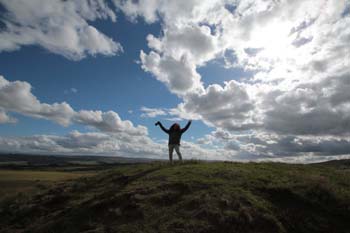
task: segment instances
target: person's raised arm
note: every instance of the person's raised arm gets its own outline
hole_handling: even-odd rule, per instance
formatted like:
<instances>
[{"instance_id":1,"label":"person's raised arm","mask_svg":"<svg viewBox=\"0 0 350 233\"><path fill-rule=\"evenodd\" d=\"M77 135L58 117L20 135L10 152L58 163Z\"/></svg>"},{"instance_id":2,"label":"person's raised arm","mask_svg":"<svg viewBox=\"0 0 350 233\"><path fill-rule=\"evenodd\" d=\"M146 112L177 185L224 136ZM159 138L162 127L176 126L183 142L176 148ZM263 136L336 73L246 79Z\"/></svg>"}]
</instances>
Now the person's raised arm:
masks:
<instances>
[{"instance_id":1,"label":"person's raised arm","mask_svg":"<svg viewBox=\"0 0 350 233\"><path fill-rule=\"evenodd\" d=\"M164 127L161 122L158 121L155 125L159 125L162 130L166 133L169 133L169 130Z\"/></svg>"},{"instance_id":2,"label":"person's raised arm","mask_svg":"<svg viewBox=\"0 0 350 233\"><path fill-rule=\"evenodd\" d=\"M190 120L189 120L186 126L182 129L181 130L181 131L183 134L186 130L187 132L187 130L190 126L192 121Z\"/></svg>"}]
</instances>

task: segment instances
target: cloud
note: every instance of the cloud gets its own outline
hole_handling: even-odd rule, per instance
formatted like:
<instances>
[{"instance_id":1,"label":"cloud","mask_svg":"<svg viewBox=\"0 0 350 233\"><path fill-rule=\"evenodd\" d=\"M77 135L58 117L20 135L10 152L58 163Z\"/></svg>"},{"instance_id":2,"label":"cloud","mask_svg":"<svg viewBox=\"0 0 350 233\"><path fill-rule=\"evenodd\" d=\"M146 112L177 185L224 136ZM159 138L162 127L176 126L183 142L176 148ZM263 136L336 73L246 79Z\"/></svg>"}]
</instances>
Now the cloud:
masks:
<instances>
[{"instance_id":1,"label":"cloud","mask_svg":"<svg viewBox=\"0 0 350 233\"><path fill-rule=\"evenodd\" d=\"M17 81L11 82L7 80L2 76L0 76L0 108L7 111L17 112L24 115L51 120L60 124L67 127L70 123L70 119L74 116L75 112L68 103L64 102L60 103L55 103L51 104L41 103L31 92L31 86L29 83L22 81Z\"/></svg>"},{"instance_id":2,"label":"cloud","mask_svg":"<svg viewBox=\"0 0 350 233\"><path fill-rule=\"evenodd\" d=\"M198 143L212 146L215 145L222 149L225 153L229 155L228 159L247 161L247 160L258 161L284 161L304 163L322 161L334 159L350 158L350 141L348 137L334 136L308 136L282 135L274 133L269 133L262 131L254 131L246 134L238 133L234 134L220 129L212 132L198 139ZM315 159L309 158L315 155Z\"/></svg>"},{"instance_id":3,"label":"cloud","mask_svg":"<svg viewBox=\"0 0 350 233\"><path fill-rule=\"evenodd\" d=\"M171 57L179 61L183 56L187 56L194 64L201 65L207 61L214 58L218 48L217 41L218 43L218 38L212 34L210 27L204 25L200 26L199 25L195 25L177 26L171 25L163 29L164 34L161 38L157 38L150 34L147 36L148 46L156 51Z\"/></svg>"},{"instance_id":4,"label":"cloud","mask_svg":"<svg viewBox=\"0 0 350 233\"><path fill-rule=\"evenodd\" d=\"M284 163L292 163L294 164L299 163L303 164L312 163L319 163L332 160L339 160L350 159L350 155L330 156L324 156L310 155L306 154L306 155L293 156L289 157L271 158L258 159L254 160L260 162L262 161L266 161Z\"/></svg>"},{"instance_id":5,"label":"cloud","mask_svg":"<svg viewBox=\"0 0 350 233\"><path fill-rule=\"evenodd\" d=\"M105 112L99 111L84 110L76 111L66 102L49 104L47 103L41 103L31 92L32 87L28 82L22 81L15 81L11 82L7 80L2 76L0 76L0 104L2 123L9 123L14 121L14 119L9 117L5 112L16 112L24 115L53 121L63 126L67 126L73 123L76 123L92 127L103 132L109 132L113 133L124 132L133 135L148 135L147 128L143 126L134 126L132 122L127 120L122 120L116 112L112 111Z\"/></svg>"},{"instance_id":6,"label":"cloud","mask_svg":"<svg viewBox=\"0 0 350 233\"><path fill-rule=\"evenodd\" d=\"M349 7L349 3L345 1L271 1L205 1L169 2L158 0L146 7L141 2L123 1L121 9L132 18L142 17L150 24L158 20L162 22L162 33L159 37L147 35L148 47L152 50L147 54L141 51L141 63L144 70L153 74L157 80L165 83L169 90L182 98L183 102L168 112L174 116L203 120L207 125L216 127L216 135L207 135L197 141L204 145L216 145L223 144L224 151L239 151L237 156L244 158L274 157L311 154L318 156L350 154L349 141L343 138L349 135L350 98L348 94L350 75L350 48L348 44L350 36L350 18L344 13ZM253 71L251 77L229 81L223 84L212 84L204 87L201 76L197 71L198 67L205 66L207 62L224 60L223 67L230 69L238 68ZM172 66L164 68L163 62L171 60L181 62L186 59L182 66ZM245 137L248 131L253 136ZM184 10L174 11L180 8Z\"/></svg>"},{"instance_id":7,"label":"cloud","mask_svg":"<svg viewBox=\"0 0 350 233\"><path fill-rule=\"evenodd\" d=\"M91 126L103 132L125 132L131 135L147 135L148 133L147 128L143 126L139 126L135 127L131 121L127 120L122 120L116 112L112 111L105 112L99 111L92 111L82 110L77 112L73 120L74 122L86 125Z\"/></svg>"},{"instance_id":8,"label":"cloud","mask_svg":"<svg viewBox=\"0 0 350 233\"><path fill-rule=\"evenodd\" d=\"M122 51L122 46L117 42L102 33L88 23L100 19L104 20L110 18L114 23L116 20L116 16L105 1L99 0L88 1L82 0L67 1L43 0L35 0L31 1L21 0L11 1L1 0L0 3L5 9L0 20L4 24L4 28L0 33L0 51L10 51L17 50L26 45L38 45L54 53L59 54L71 60L79 60L89 55L95 55L100 54L108 56L116 55L117 53Z\"/></svg>"},{"instance_id":9,"label":"cloud","mask_svg":"<svg viewBox=\"0 0 350 233\"><path fill-rule=\"evenodd\" d=\"M64 94L66 94L66 95L71 93L74 94L75 94L79 91L77 89L72 87L72 88L65 90L64 89Z\"/></svg>"},{"instance_id":10,"label":"cloud","mask_svg":"<svg viewBox=\"0 0 350 233\"><path fill-rule=\"evenodd\" d=\"M193 114L190 112L188 112L183 109L183 105L180 105L175 108L151 108L143 106L140 110L143 112L140 116L144 118L154 118L159 116L163 119L167 120L168 121L172 121L193 120L199 120L198 116L197 114Z\"/></svg>"},{"instance_id":11,"label":"cloud","mask_svg":"<svg viewBox=\"0 0 350 233\"><path fill-rule=\"evenodd\" d=\"M78 131L73 131L65 136L47 135L37 135L22 137L0 137L0 151L13 153L20 152L32 153L82 155L114 155L119 156L144 158L144 157L160 159L168 159L168 151L166 142L155 142L146 135L131 135L124 132L118 133L112 133L92 132L82 133ZM181 148L184 159L225 159L229 158L229 153L225 152L220 154L219 158L215 150L204 149L194 143L183 141Z\"/></svg>"},{"instance_id":12,"label":"cloud","mask_svg":"<svg viewBox=\"0 0 350 233\"><path fill-rule=\"evenodd\" d=\"M113 0L114 4L124 12L132 21L136 21L137 17L141 14L143 16L146 22L150 23L155 22L158 18L156 11L158 5L159 5L160 1L156 0L154 0L146 1L142 0L137 3L130 1L117 0Z\"/></svg>"},{"instance_id":13,"label":"cloud","mask_svg":"<svg viewBox=\"0 0 350 233\"><path fill-rule=\"evenodd\" d=\"M348 129L348 102L346 87L350 59L346 59L350 53L348 44L350 19L343 13L350 5L344 1L320 1L316 3L309 1L221 1L201 1L171 2L158 0L147 6L144 1L115 1L125 14L135 19L140 16L150 23L158 20L162 22L162 33L159 37L147 35L148 46L152 51L147 54L142 51L140 56L142 68L151 73L168 87L170 91L180 96L184 100L178 107L177 113L201 119L209 125L228 130L264 130L287 134L313 135L345 133ZM255 71L252 76L222 84L215 84L205 87L197 70L207 62L224 57L224 67ZM229 62L226 56L231 53L236 58ZM340 106L335 103L337 98L343 101ZM318 100L312 108L308 106ZM331 84L332 89L328 86L327 81ZM330 95L325 96L326 89ZM311 87L318 87L321 91Z\"/></svg>"},{"instance_id":14,"label":"cloud","mask_svg":"<svg viewBox=\"0 0 350 233\"><path fill-rule=\"evenodd\" d=\"M127 0L113 0L114 4L120 9L129 17L134 21L139 17L143 18L147 23L153 23L156 21L161 19L168 24L172 22L177 25L187 22L189 18L203 17L203 13L210 12L211 9L215 8L218 2L224 2L222 1L203 1L197 0L179 1L157 0L141 0L137 1ZM202 9L204 6L206 9Z\"/></svg>"},{"instance_id":15,"label":"cloud","mask_svg":"<svg viewBox=\"0 0 350 233\"><path fill-rule=\"evenodd\" d=\"M179 106L180 111L199 115L202 120L208 124L219 128L223 128L233 130L244 130L258 127L258 117L255 113L255 106L246 89L245 85L232 80L225 83L224 87L216 84L210 85L206 88L205 93L199 94L196 93L187 95L183 104Z\"/></svg>"},{"instance_id":16,"label":"cloud","mask_svg":"<svg viewBox=\"0 0 350 233\"><path fill-rule=\"evenodd\" d=\"M263 157L265 156L270 157L273 155L277 154L281 157L300 155L311 154L319 156L332 156L336 157L338 155L350 155L350 142L347 138L333 137L314 137L286 136L280 136L264 134L251 135L249 139L249 143L243 146L246 150Z\"/></svg>"},{"instance_id":17,"label":"cloud","mask_svg":"<svg viewBox=\"0 0 350 233\"><path fill-rule=\"evenodd\" d=\"M264 123L266 129L285 134L310 135L349 135L350 125L350 96L348 90L350 87L350 71L341 75L328 77L321 81L314 83L301 84L293 89L283 92L278 92L268 95L267 106L264 107L271 109L266 112Z\"/></svg>"},{"instance_id":18,"label":"cloud","mask_svg":"<svg viewBox=\"0 0 350 233\"><path fill-rule=\"evenodd\" d=\"M182 146L187 158L225 160L252 160L271 159L279 157L284 161L283 157L293 157L293 161L314 161L304 155L329 156L326 158L342 158L350 154L350 142L346 134L347 111L348 101L347 92L338 91L338 87L346 90L349 83L349 77L346 73L343 76L324 80L316 85L309 85L297 86L301 90L288 92L278 92L272 102L262 104L272 105L274 110L281 108L280 112L286 112L293 117L293 112L300 113L301 117L313 110L315 103L320 105L324 102L334 107L333 112L339 107L340 111L344 111L344 129L331 128L339 131L334 135L320 133L317 137L313 135L299 135L276 133L270 133L266 131L277 131L262 127L257 128L249 133L232 133L233 126L240 130L248 125L247 119L255 119L252 115L255 111L254 106L246 90L246 86L235 81L226 82L224 89L219 85L212 85L207 88L202 96L196 95L186 97L188 102L181 106L189 112L200 113L204 121L214 122L217 130L197 140L197 143L183 141ZM0 137L0 143L1 151L76 154L98 154L140 157L167 158L166 143L156 143L149 137L147 128L143 126L134 126L132 122L127 120L122 120L116 112L110 111L106 112L86 110L75 111L66 103L56 103L52 104L42 103L31 93L31 86L28 82L15 81L11 82L0 76L1 121L8 123L12 121L6 112L15 112L29 116L51 120L64 125L75 123L85 125L99 131L84 133L73 131L66 136L44 135L37 135L26 137ZM172 117L178 109L164 109L162 113ZM142 109L150 114L157 113L157 109L143 107ZM291 131L288 124L282 123L280 130L287 126L286 132ZM231 126L226 125L226 112L231 120ZM310 96L316 96L314 102L305 102ZM285 106L292 106L297 109L284 109ZM302 156L299 160L295 159L296 155ZM70 110L61 112L60 108ZM317 157L317 161L321 161L322 157ZM231 100L237 98L237 103ZM280 119L287 119L286 115ZM230 108L236 111L230 112ZM338 122L342 118L336 118ZM294 124L298 125L296 119Z\"/></svg>"},{"instance_id":19,"label":"cloud","mask_svg":"<svg viewBox=\"0 0 350 233\"><path fill-rule=\"evenodd\" d=\"M57 145L62 147L66 149L70 149L74 151L89 150L93 149L97 152L96 150L103 145L104 149L108 149L106 143L110 141L109 137L111 137L108 135L103 133L95 132L81 133L77 131L73 131L64 137L53 137L47 136L47 137L52 139ZM109 144L109 150L115 150L119 148L116 142L113 145Z\"/></svg>"},{"instance_id":20,"label":"cloud","mask_svg":"<svg viewBox=\"0 0 350 233\"><path fill-rule=\"evenodd\" d=\"M184 95L185 93L200 90L202 87L199 74L195 71L195 65L185 56L181 57L180 60L177 60L172 57L168 56L161 56L153 51L148 54L146 54L141 50L140 57L142 63L142 67L145 71L150 72L160 81L166 84L173 93L180 95Z\"/></svg>"},{"instance_id":21,"label":"cloud","mask_svg":"<svg viewBox=\"0 0 350 233\"><path fill-rule=\"evenodd\" d=\"M9 123L16 123L17 121L18 120L10 116L5 112L2 110L0 110L0 124Z\"/></svg>"},{"instance_id":22,"label":"cloud","mask_svg":"<svg viewBox=\"0 0 350 233\"><path fill-rule=\"evenodd\" d=\"M162 116L167 115L167 112L165 110L158 108L149 108L144 106L140 108L143 113L142 112L141 117L154 118L158 116Z\"/></svg>"},{"instance_id":23,"label":"cloud","mask_svg":"<svg viewBox=\"0 0 350 233\"><path fill-rule=\"evenodd\" d=\"M147 36L148 46L154 50L147 54L143 51L141 51L140 56L142 67L145 71L150 72L160 81L164 83L168 86L169 90L178 95L182 96L188 93L198 92L202 92L204 88L202 83L200 80L200 76L196 70L196 67L203 65L209 60L213 59L220 50L217 37L211 30L211 28L205 25L198 25L194 24L178 25L171 21L163 27L163 33L161 37L157 38L151 34ZM165 17L168 13L169 7L164 11Z\"/></svg>"},{"instance_id":24,"label":"cloud","mask_svg":"<svg viewBox=\"0 0 350 233\"><path fill-rule=\"evenodd\" d=\"M160 145L154 143L146 136L140 136L130 135L126 133L110 134L95 132L81 133L77 131L73 131L66 136L46 135L38 135L23 137L0 137L0 146L2 152L38 153L53 154L73 154L96 155L112 155L138 157L148 157L159 158L159 156L164 156L163 149Z\"/></svg>"}]
</instances>

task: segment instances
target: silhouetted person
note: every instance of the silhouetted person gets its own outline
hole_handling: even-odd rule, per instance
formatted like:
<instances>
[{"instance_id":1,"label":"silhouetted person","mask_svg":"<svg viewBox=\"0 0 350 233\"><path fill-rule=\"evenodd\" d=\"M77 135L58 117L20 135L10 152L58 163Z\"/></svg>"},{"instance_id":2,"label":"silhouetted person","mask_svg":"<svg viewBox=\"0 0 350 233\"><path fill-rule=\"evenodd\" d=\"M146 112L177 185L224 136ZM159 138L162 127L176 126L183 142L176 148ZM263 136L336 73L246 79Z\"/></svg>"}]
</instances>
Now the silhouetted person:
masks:
<instances>
[{"instance_id":1,"label":"silhouetted person","mask_svg":"<svg viewBox=\"0 0 350 233\"><path fill-rule=\"evenodd\" d=\"M168 149L169 147L169 159L172 164L173 154L173 150L175 149L180 161L182 161L182 156L180 150L180 142L182 134L189 128L191 124L191 119L183 129L181 129L179 124L175 123L168 129L165 128L159 121L155 123L156 127L158 124L162 130L166 133L169 134Z\"/></svg>"}]
</instances>

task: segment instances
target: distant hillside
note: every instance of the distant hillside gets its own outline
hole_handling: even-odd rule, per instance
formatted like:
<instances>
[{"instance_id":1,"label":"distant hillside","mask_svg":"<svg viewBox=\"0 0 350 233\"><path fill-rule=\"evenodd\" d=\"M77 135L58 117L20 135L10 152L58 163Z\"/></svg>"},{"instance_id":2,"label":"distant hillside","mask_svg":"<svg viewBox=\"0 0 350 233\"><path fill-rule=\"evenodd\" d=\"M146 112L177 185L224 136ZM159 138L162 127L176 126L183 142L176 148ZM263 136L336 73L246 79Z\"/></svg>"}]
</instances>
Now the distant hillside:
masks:
<instances>
[{"instance_id":1,"label":"distant hillside","mask_svg":"<svg viewBox=\"0 0 350 233\"><path fill-rule=\"evenodd\" d=\"M334 166L342 168L350 168L350 159L343 159L341 160L332 160L320 163L319 164L323 165Z\"/></svg>"},{"instance_id":2,"label":"distant hillside","mask_svg":"<svg viewBox=\"0 0 350 233\"><path fill-rule=\"evenodd\" d=\"M30 198L21 196L3 201L0 206L0 232L109 232L195 232L202 233L223 232L240 232L247 233L252 232L267 233L280 232L311 233L350 232L350 171L325 165L295 165L275 163L206 163L188 162L184 164L171 165L157 162L156 163L120 166L108 171L103 171L92 177L85 177L58 185Z\"/></svg>"}]
</instances>

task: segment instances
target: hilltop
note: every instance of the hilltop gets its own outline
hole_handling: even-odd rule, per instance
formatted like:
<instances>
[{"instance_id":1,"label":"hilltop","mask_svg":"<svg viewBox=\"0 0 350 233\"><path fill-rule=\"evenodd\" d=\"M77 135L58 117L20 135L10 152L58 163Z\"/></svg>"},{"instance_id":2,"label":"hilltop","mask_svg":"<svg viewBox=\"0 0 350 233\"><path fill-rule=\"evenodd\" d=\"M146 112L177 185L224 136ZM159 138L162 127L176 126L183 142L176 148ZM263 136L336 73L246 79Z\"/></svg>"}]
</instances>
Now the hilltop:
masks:
<instances>
[{"instance_id":1,"label":"hilltop","mask_svg":"<svg viewBox=\"0 0 350 233\"><path fill-rule=\"evenodd\" d=\"M350 167L338 167L334 165L321 164L299 165L276 163L187 162L183 164L170 165L161 161L152 163L116 166L111 169L99 171L97 175L82 177L69 181L62 182L29 196L18 195L2 201L0 207L0 232L151 232L259 232L303 232L307 233L318 232L350 232Z\"/></svg>"}]
</instances>

